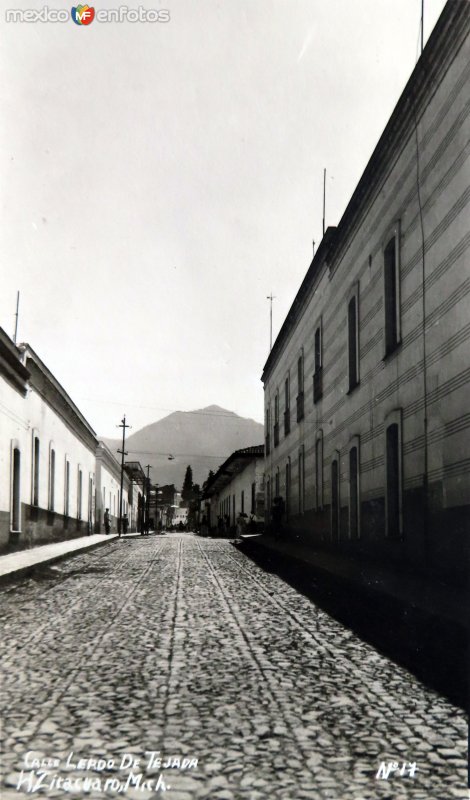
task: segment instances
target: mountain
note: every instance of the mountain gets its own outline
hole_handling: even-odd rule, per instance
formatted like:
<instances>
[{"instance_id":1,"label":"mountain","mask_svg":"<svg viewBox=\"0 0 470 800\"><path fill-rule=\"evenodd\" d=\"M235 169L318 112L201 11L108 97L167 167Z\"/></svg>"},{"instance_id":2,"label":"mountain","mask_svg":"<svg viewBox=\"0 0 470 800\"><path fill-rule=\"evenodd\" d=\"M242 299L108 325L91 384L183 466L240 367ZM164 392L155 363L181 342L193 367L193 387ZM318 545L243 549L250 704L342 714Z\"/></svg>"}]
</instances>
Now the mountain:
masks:
<instances>
[{"instance_id":1,"label":"mountain","mask_svg":"<svg viewBox=\"0 0 470 800\"><path fill-rule=\"evenodd\" d=\"M127 461L140 461L143 468L149 463L152 468L150 474L152 482L163 484L173 483L180 488L183 482L187 464L191 465L193 473L193 481L202 485L211 469L215 472L218 468L233 451L246 447L263 443L264 434L263 425L251 419L244 418L215 404L205 408L189 412L176 412L129 435L126 441ZM119 459L116 450L122 445L118 439L102 439ZM175 456L173 460L169 460L169 455Z\"/></svg>"}]
</instances>

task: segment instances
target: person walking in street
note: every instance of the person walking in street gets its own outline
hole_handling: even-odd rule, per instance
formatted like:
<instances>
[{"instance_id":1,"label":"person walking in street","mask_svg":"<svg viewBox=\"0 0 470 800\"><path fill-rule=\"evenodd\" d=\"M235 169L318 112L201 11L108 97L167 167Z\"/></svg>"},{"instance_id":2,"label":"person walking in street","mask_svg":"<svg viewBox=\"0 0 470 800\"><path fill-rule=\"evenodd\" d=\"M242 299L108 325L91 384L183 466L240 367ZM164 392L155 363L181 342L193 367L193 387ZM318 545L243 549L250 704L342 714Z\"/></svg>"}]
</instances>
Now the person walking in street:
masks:
<instances>
[{"instance_id":1,"label":"person walking in street","mask_svg":"<svg viewBox=\"0 0 470 800\"><path fill-rule=\"evenodd\" d=\"M110 519L109 510L107 507L104 514L104 521L105 533L108 534L110 533Z\"/></svg>"}]
</instances>

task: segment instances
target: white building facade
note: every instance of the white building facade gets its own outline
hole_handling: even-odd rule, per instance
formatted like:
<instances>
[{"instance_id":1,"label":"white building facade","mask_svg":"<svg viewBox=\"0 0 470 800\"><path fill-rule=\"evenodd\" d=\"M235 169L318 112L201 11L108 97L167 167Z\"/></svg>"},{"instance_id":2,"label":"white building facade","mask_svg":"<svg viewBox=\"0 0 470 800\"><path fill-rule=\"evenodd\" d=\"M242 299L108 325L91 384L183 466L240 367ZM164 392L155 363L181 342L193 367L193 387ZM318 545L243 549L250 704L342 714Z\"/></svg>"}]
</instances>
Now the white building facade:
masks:
<instances>
[{"instance_id":1,"label":"white building facade","mask_svg":"<svg viewBox=\"0 0 470 800\"><path fill-rule=\"evenodd\" d=\"M51 541L85 535L93 531L95 516L95 451L97 442L94 432L68 395L30 346L26 344L17 349L2 331L0 345L2 356L0 380L0 461L2 477L0 484L0 548L22 548ZM11 371L15 371L22 385L11 380ZM5 362L8 358L10 369L5 369Z\"/></svg>"}]
</instances>

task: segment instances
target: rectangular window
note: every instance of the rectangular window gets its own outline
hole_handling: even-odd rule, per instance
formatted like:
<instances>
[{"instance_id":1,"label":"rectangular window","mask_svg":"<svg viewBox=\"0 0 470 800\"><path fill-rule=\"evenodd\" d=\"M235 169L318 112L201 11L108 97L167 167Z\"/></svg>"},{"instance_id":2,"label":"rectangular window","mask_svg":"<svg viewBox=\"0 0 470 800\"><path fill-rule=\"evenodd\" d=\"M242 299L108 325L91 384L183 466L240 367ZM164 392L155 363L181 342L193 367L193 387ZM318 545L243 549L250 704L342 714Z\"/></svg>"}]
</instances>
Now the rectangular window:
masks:
<instances>
[{"instance_id":1,"label":"rectangular window","mask_svg":"<svg viewBox=\"0 0 470 800\"><path fill-rule=\"evenodd\" d=\"M50 453L49 478L49 510L54 512L55 502L55 450L51 448Z\"/></svg>"},{"instance_id":2,"label":"rectangular window","mask_svg":"<svg viewBox=\"0 0 470 800\"><path fill-rule=\"evenodd\" d=\"M290 431L290 393L289 376L285 378L284 393L284 408L285 406L284 415L284 435L287 436Z\"/></svg>"},{"instance_id":3,"label":"rectangular window","mask_svg":"<svg viewBox=\"0 0 470 800\"><path fill-rule=\"evenodd\" d=\"M40 461L39 463L40 455L40 443L39 438L35 436L34 439L33 467L33 493L32 504L38 507L39 503L39 475Z\"/></svg>"},{"instance_id":4,"label":"rectangular window","mask_svg":"<svg viewBox=\"0 0 470 800\"><path fill-rule=\"evenodd\" d=\"M20 485L21 463L21 454L19 448L15 447L12 452L12 504L11 521L12 531L17 532L21 531L21 502Z\"/></svg>"},{"instance_id":5,"label":"rectangular window","mask_svg":"<svg viewBox=\"0 0 470 800\"><path fill-rule=\"evenodd\" d=\"M303 391L303 355L302 355L298 358L297 371L298 394L301 394Z\"/></svg>"},{"instance_id":6,"label":"rectangular window","mask_svg":"<svg viewBox=\"0 0 470 800\"><path fill-rule=\"evenodd\" d=\"M255 515L256 509L256 483L252 483L251 488L251 514Z\"/></svg>"},{"instance_id":7,"label":"rectangular window","mask_svg":"<svg viewBox=\"0 0 470 800\"><path fill-rule=\"evenodd\" d=\"M241 513L243 514L245 510L244 503L244 490L242 490L241 493Z\"/></svg>"},{"instance_id":8,"label":"rectangular window","mask_svg":"<svg viewBox=\"0 0 470 800\"><path fill-rule=\"evenodd\" d=\"M69 516L70 504L70 462L66 459L65 468L65 489L64 512L65 516Z\"/></svg>"},{"instance_id":9,"label":"rectangular window","mask_svg":"<svg viewBox=\"0 0 470 800\"><path fill-rule=\"evenodd\" d=\"M322 396L322 342L321 327L320 325L315 329L314 342L314 364L313 387L313 397L314 403L318 402Z\"/></svg>"},{"instance_id":10,"label":"rectangular window","mask_svg":"<svg viewBox=\"0 0 470 800\"><path fill-rule=\"evenodd\" d=\"M79 468L78 472L77 483L77 519L81 520L82 516L82 472Z\"/></svg>"},{"instance_id":11,"label":"rectangular window","mask_svg":"<svg viewBox=\"0 0 470 800\"><path fill-rule=\"evenodd\" d=\"M399 344L401 335L400 326L400 286L399 263L399 232L397 231L384 247L384 303L385 325L385 356L394 351Z\"/></svg>"},{"instance_id":12,"label":"rectangular window","mask_svg":"<svg viewBox=\"0 0 470 800\"><path fill-rule=\"evenodd\" d=\"M358 453L358 446L352 446L349 452L349 534L351 539L359 538L359 476Z\"/></svg>"},{"instance_id":13,"label":"rectangular window","mask_svg":"<svg viewBox=\"0 0 470 800\"><path fill-rule=\"evenodd\" d=\"M398 423L394 422L386 428L386 533L389 538L399 538L402 532L401 527L401 465L400 442L400 432Z\"/></svg>"},{"instance_id":14,"label":"rectangular window","mask_svg":"<svg viewBox=\"0 0 470 800\"><path fill-rule=\"evenodd\" d=\"M358 348L359 339L358 334L358 311L357 296L353 296L348 303L348 358L349 392L358 385L359 379L359 365L358 361L359 357Z\"/></svg>"},{"instance_id":15,"label":"rectangular window","mask_svg":"<svg viewBox=\"0 0 470 800\"><path fill-rule=\"evenodd\" d=\"M303 445L299 451L298 458L298 473L299 481L298 485L299 491L299 513L302 514L304 513L305 485L305 476L304 453L304 449Z\"/></svg>"},{"instance_id":16,"label":"rectangular window","mask_svg":"<svg viewBox=\"0 0 470 800\"><path fill-rule=\"evenodd\" d=\"M336 456L331 463L331 533L333 541L339 541L339 518L340 502L339 479L339 460Z\"/></svg>"},{"instance_id":17,"label":"rectangular window","mask_svg":"<svg viewBox=\"0 0 470 800\"><path fill-rule=\"evenodd\" d=\"M300 422L304 417L304 373L303 354L298 358L297 369L297 380L298 392L296 400L297 408L297 421Z\"/></svg>"},{"instance_id":18,"label":"rectangular window","mask_svg":"<svg viewBox=\"0 0 470 800\"><path fill-rule=\"evenodd\" d=\"M274 428L273 432L274 442L274 447L277 447L279 443L279 392L276 392L274 400Z\"/></svg>"},{"instance_id":19,"label":"rectangular window","mask_svg":"<svg viewBox=\"0 0 470 800\"><path fill-rule=\"evenodd\" d=\"M316 509L318 510L322 508L323 504L323 440L321 434L317 439L315 445L315 467L316 483L315 487L316 495Z\"/></svg>"},{"instance_id":20,"label":"rectangular window","mask_svg":"<svg viewBox=\"0 0 470 800\"><path fill-rule=\"evenodd\" d=\"M270 453L270 408L269 404L266 408L266 414L265 437L265 454L267 457Z\"/></svg>"}]
</instances>

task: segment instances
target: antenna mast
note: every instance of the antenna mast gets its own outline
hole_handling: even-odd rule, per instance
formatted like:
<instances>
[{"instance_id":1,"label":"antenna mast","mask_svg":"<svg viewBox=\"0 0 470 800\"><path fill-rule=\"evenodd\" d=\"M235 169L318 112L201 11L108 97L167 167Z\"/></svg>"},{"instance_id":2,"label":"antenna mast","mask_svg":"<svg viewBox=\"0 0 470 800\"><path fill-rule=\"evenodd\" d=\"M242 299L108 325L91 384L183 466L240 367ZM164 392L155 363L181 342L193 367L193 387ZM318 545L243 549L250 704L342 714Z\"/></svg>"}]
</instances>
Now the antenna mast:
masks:
<instances>
[{"instance_id":1,"label":"antenna mast","mask_svg":"<svg viewBox=\"0 0 470 800\"><path fill-rule=\"evenodd\" d=\"M267 298L270 302L270 350L272 350L272 303L274 298L275 300L275 296L272 296L272 291L268 297L267 295Z\"/></svg>"},{"instance_id":2,"label":"antenna mast","mask_svg":"<svg viewBox=\"0 0 470 800\"><path fill-rule=\"evenodd\" d=\"M16 312L15 317L15 324L14 337L13 339L15 346L17 342L18 316L19 314L19 303L20 293L18 289L17 294Z\"/></svg>"}]
</instances>

